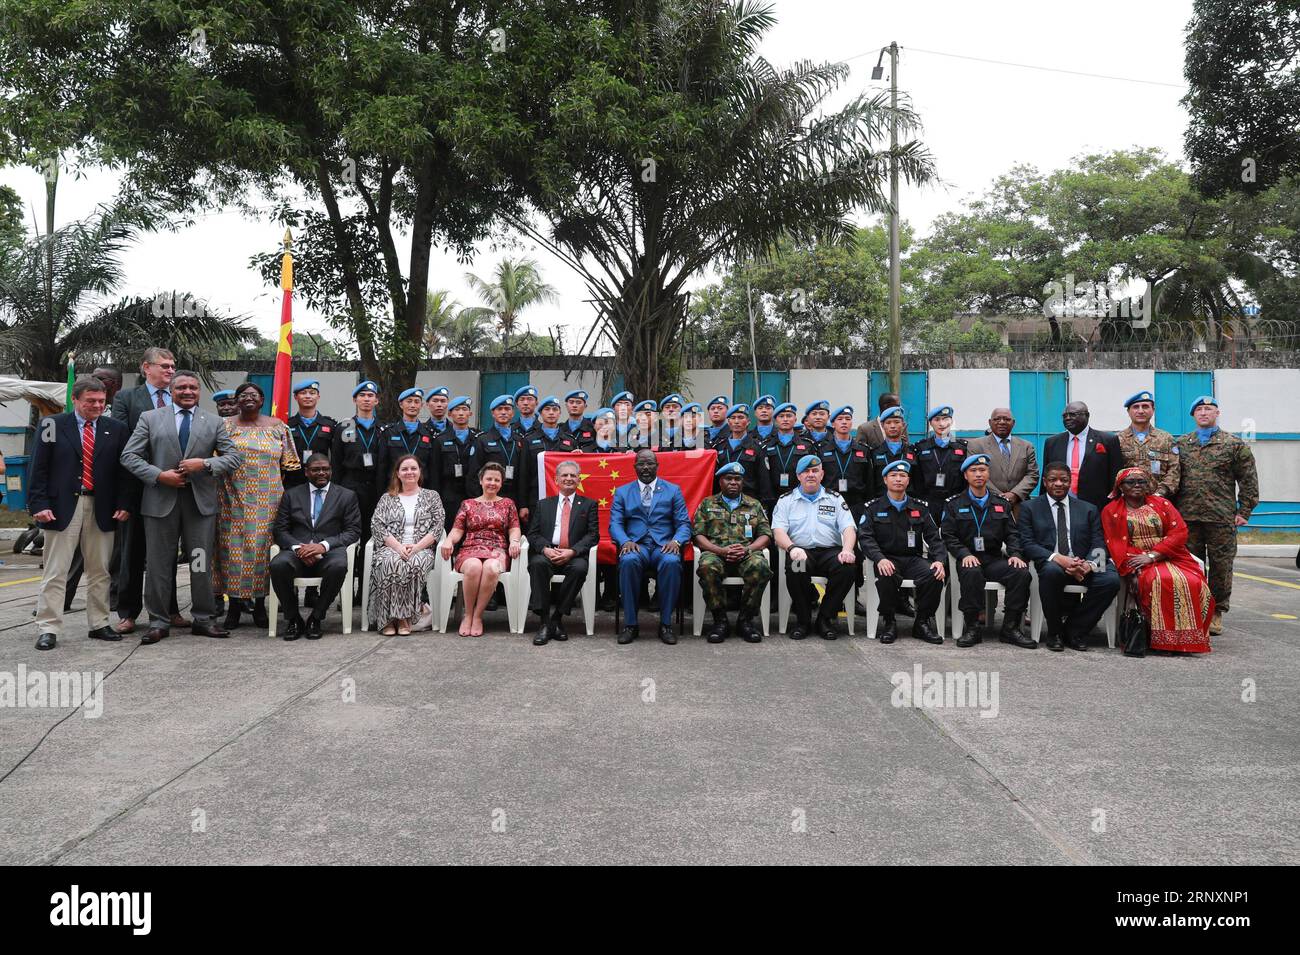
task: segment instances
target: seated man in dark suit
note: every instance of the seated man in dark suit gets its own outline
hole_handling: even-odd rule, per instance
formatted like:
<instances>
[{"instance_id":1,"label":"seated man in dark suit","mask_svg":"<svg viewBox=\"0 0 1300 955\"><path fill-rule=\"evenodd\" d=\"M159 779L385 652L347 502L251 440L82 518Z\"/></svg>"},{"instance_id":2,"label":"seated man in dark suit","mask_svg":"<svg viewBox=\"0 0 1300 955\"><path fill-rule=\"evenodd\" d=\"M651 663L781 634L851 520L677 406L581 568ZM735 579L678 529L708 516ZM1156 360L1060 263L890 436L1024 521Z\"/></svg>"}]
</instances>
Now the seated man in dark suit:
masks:
<instances>
[{"instance_id":1,"label":"seated man in dark suit","mask_svg":"<svg viewBox=\"0 0 1300 955\"><path fill-rule=\"evenodd\" d=\"M308 483L286 489L280 500L272 529L274 541L281 549L269 565L272 584L287 621L282 637L288 642L305 635L307 639L320 639L322 620L339 592L347 573L347 547L361 539L362 529L359 500L352 490L331 482L332 472L329 457L317 452L309 457L304 468ZM322 583L311 614L304 625L299 615L298 596L292 579L306 576L320 576Z\"/></svg>"},{"instance_id":2,"label":"seated man in dark suit","mask_svg":"<svg viewBox=\"0 0 1300 955\"><path fill-rule=\"evenodd\" d=\"M558 465L555 471L559 494L542 499L533 510L528 530L530 575L532 599L543 623L532 641L536 646L545 645L550 639L567 640L562 618L571 611L577 593L588 575L588 552L599 540L598 508L595 500L577 495L580 471L577 462L565 460ZM563 575L556 603L551 603L551 580L556 575Z\"/></svg>"},{"instance_id":3,"label":"seated man in dark suit","mask_svg":"<svg viewBox=\"0 0 1300 955\"><path fill-rule=\"evenodd\" d=\"M1023 555L1033 561L1037 570L1039 593L1047 630L1046 644L1049 650L1063 651L1062 634L1073 650L1087 650L1087 637L1110 605L1119 588L1120 578L1108 561L1098 510L1090 504L1070 496L1071 468L1063 462L1054 460L1044 468L1045 494L1026 501L1020 512L1020 536ZM1063 606L1063 589L1068 585L1081 585L1087 587L1087 593L1077 608L1067 611Z\"/></svg>"},{"instance_id":4,"label":"seated man in dark suit","mask_svg":"<svg viewBox=\"0 0 1300 955\"><path fill-rule=\"evenodd\" d=\"M625 613L624 629L618 636L618 644L630 644L639 634L637 615L641 583L647 568L655 570L661 618L659 636L664 643L676 644L671 618L681 586L682 564L681 547L691 538L691 521L682 491L677 485L657 479L658 461L654 451L644 448L637 452L634 466L639 480L618 487L614 494L609 525L612 539L619 548L619 586Z\"/></svg>"}]
</instances>

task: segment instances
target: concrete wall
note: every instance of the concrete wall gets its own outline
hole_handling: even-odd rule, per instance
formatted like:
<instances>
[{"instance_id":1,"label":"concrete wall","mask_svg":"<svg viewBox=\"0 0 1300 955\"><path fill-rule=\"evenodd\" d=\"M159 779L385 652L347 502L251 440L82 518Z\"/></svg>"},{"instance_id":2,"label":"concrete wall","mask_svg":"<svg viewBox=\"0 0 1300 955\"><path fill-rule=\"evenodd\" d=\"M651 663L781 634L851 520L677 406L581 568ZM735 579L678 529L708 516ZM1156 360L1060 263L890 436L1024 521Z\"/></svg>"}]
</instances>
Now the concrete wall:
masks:
<instances>
[{"instance_id":1,"label":"concrete wall","mask_svg":"<svg viewBox=\"0 0 1300 955\"><path fill-rule=\"evenodd\" d=\"M416 378L416 386L423 388L427 393L432 387L445 386L449 389L449 398L464 395L471 399L473 412L471 416L471 423L476 424L479 417L479 373L475 371L447 371L441 370L429 371L418 371ZM347 415L354 413L350 401Z\"/></svg>"},{"instance_id":2,"label":"concrete wall","mask_svg":"<svg viewBox=\"0 0 1300 955\"><path fill-rule=\"evenodd\" d=\"M1090 412L1090 427L1113 431L1121 430L1129 425L1129 418L1123 406L1123 401L1133 394L1142 390L1155 390L1155 375L1153 370L1071 369L1068 379L1068 395L1070 401L1081 401L1087 404Z\"/></svg>"},{"instance_id":3,"label":"concrete wall","mask_svg":"<svg viewBox=\"0 0 1300 955\"><path fill-rule=\"evenodd\" d=\"M935 369L930 371L928 389L931 409L945 403L954 407L954 430L984 432L993 408L1010 405L1010 378L1007 369Z\"/></svg>"},{"instance_id":4,"label":"concrete wall","mask_svg":"<svg viewBox=\"0 0 1300 955\"><path fill-rule=\"evenodd\" d=\"M824 399L828 401L833 412L836 407L848 404L855 408L855 419L864 419L870 416L872 409L868 407L869 389L869 377L867 371L859 369L797 369L790 372L790 401L798 406L800 418L805 407L814 401Z\"/></svg>"},{"instance_id":5,"label":"concrete wall","mask_svg":"<svg viewBox=\"0 0 1300 955\"><path fill-rule=\"evenodd\" d=\"M688 403L693 400L704 406L713 397L720 394L731 396L733 377L732 369L705 370L696 369L688 372L687 393ZM664 396L654 396L656 401Z\"/></svg>"},{"instance_id":6,"label":"concrete wall","mask_svg":"<svg viewBox=\"0 0 1300 955\"><path fill-rule=\"evenodd\" d=\"M1278 433L1300 433L1300 416L1297 412L1297 402L1300 398L1300 369L1222 369L1215 372L1215 395L1220 405L1220 426L1237 433L1253 429L1257 434ZM1293 458L1293 465L1300 462Z\"/></svg>"},{"instance_id":7,"label":"concrete wall","mask_svg":"<svg viewBox=\"0 0 1300 955\"><path fill-rule=\"evenodd\" d=\"M1300 441L1269 441L1254 441L1251 446L1256 460L1262 500L1300 502L1300 454Z\"/></svg>"}]
</instances>

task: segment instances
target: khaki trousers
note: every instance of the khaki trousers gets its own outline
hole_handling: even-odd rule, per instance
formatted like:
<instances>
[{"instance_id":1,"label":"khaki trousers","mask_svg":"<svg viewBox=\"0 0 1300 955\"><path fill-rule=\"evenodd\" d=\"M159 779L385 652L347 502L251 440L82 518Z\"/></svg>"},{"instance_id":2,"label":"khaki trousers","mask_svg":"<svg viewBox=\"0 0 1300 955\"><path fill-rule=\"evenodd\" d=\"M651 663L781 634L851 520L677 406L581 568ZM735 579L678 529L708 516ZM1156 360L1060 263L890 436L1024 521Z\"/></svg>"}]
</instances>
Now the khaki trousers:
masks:
<instances>
[{"instance_id":1,"label":"khaki trousers","mask_svg":"<svg viewBox=\"0 0 1300 955\"><path fill-rule=\"evenodd\" d=\"M69 572L76 550L80 547L84 561L88 630L109 626L109 566L113 545L114 533L100 530L95 520L93 496L79 496L75 511L67 527L63 531L44 530L44 572L38 596L35 620L39 633L63 634L63 607Z\"/></svg>"}]
</instances>

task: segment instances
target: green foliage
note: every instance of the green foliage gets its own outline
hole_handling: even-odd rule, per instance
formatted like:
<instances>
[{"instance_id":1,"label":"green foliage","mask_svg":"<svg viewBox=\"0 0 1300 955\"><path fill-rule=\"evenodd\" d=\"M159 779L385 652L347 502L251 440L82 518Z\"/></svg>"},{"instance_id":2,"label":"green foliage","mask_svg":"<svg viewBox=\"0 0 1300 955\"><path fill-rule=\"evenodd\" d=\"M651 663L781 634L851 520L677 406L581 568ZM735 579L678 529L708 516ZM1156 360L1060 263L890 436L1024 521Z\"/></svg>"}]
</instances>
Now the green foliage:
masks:
<instances>
[{"instance_id":1,"label":"green foliage","mask_svg":"<svg viewBox=\"0 0 1300 955\"><path fill-rule=\"evenodd\" d=\"M501 261L490 278L484 279L472 273L465 274L470 287L478 296L484 308L475 315L495 321L501 335L501 355L511 354L511 337L516 331L522 313L534 305L556 301L556 293L553 287L545 283L535 262L529 259L513 260L506 258ZM530 332L528 347L538 347Z\"/></svg>"},{"instance_id":2,"label":"green foliage","mask_svg":"<svg viewBox=\"0 0 1300 955\"><path fill-rule=\"evenodd\" d=\"M927 354L937 354L949 352L968 352L991 353L1009 351L1009 347L1002 343L1000 329L996 326L976 319L967 330L962 331L960 319L949 319L945 321L927 325L920 330L917 344L919 352Z\"/></svg>"}]
</instances>

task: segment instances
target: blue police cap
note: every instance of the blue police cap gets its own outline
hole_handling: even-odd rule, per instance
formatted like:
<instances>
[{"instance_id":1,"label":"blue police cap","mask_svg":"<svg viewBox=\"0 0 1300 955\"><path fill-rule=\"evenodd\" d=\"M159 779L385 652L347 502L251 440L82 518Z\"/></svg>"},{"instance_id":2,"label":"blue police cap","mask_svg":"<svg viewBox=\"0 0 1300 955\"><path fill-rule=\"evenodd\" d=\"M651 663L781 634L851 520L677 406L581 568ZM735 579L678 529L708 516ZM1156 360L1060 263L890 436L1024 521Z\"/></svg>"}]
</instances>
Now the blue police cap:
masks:
<instances>
[{"instance_id":1,"label":"blue police cap","mask_svg":"<svg viewBox=\"0 0 1300 955\"><path fill-rule=\"evenodd\" d=\"M946 405L942 405L930 410L927 416L927 422L938 416L947 416L952 417L954 413L952 406Z\"/></svg>"},{"instance_id":2,"label":"blue police cap","mask_svg":"<svg viewBox=\"0 0 1300 955\"><path fill-rule=\"evenodd\" d=\"M991 459L989 455L984 453L978 453L967 458L961 466L961 470L963 473L970 467L977 464L989 465Z\"/></svg>"},{"instance_id":3,"label":"blue police cap","mask_svg":"<svg viewBox=\"0 0 1300 955\"><path fill-rule=\"evenodd\" d=\"M451 398L449 401L447 410L449 412L462 405L473 407L470 397L462 395Z\"/></svg>"},{"instance_id":4,"label":"blue police cap","mask_svg":"<svg viewBox=\"0 0 1300 955\"><path fill-rule=\"evenodd\" d=\"M213 393L211 397L214 402L219 402L223 400L233 399L236 393L232 390L222 390Z\"/></svg>"},{"instance_id":5,"label":"blue police cap","mask_svg":"<svg viewBox=\"0 0 1300 955\"><path fill-rule=\"evenodd\" d=\"M774 396L770 394L765 394L760 396L754 401L753 406L756 410L759 407L766 405L775 406L776 402Z\"/></svg>"},{"instance_id":6,"label":"blue police cap","mask_svg":"<svg viewBox=\"0 0 1300 955\"><path fill-rule=\"evenodd\" d=\"M361 391L369 391L377 395L380 391L379 387L373 380L364 380L357 385L350 394L354 399Z\"/></svg>"},{"instance_id":7,"label":"blue police cap","mask_svg":"<svg viewBox=\"0 0 1300 955\"><path fill-rule=\"evenodd\" d=\"M854 414L854 410L852 406L845 405L834 410L831 414L829 420L833 421L841 415L846 413L852 418Z\"/></svg>"},{"instance_id":8,"label":"blue police cap","mask_svg":"<svg viewBox=\"0 0 1300 955\"><path fill-rule=\"evenodd\" d=\"M635 404L634 409L633 408L634 413L644 411L657 411L658 409L657 403L652 399L645 399Z\"/></svg>"},{"instance_id":9,"label":"blue police cap","mask_svg":"<svg viewBox=\"0 0 1300 955\"><path fill-rule=\"evenodd\" d=\"M744 475L744 467L738 462L732 462L719 467L715 472L715 477L720 477L727 474L731 474Z\"/></svg>"},{"instance_id":10,"label":"blue police cap","mask_svg":"<svg viewBox=\"0 0 1300 955\"><path fill-rule=\"evenodd\" d=\"M893 417L905 418L905 410L900 406L894 406L880 413L879 420L882 422Z\"/></svg>"},{"instance_id":11,"label":"blue police cap","mask_svg":"<svg viewBox=\"0 0 1300 955\"><path fill-rule=\"evenodd\" d=\"M685 404L683 396L677 393L671 393L660 400L660 408L669 403Z\"/></svg>"},{"instance_id":12,"label":"blue police cap","mask_svg":"<svg viewBox=\"0 0 1300 955\"><path fill-rule=\"evenodd\" d=\"M697 414L702 413L703 409L699 402L691 402L683 407L682 412L683 415L688 413Z\"/></svg>"},{"instance_id":13,"label":"blue police cap","mask_svg":"<svg viewBox=\"0 0 1300 955\"><path fill-rule=\"evenodd\" d=\"M398 396L399 403L410 397L415 396L420 397L422 400L424 396L423 389L416 387L411 387L401 392Z\"/></svg>"},{"instance_id":14,"label":"blue police cap","mask_svg":"<svg viewBox=\"0 0 1300 955\"><path fill-rule=\"evenodd\" d=\"M634 395L629 391L622 391L611 398L611 405L619 403L621 401L634 402Z\"/></svg>"},{"instance_id":15,"label":"blue police cap","mask_svg":"<svg viewBox=\"0 0 1300 955\"><path fill-rule=\"evenodd\" d=\"M519 388L514 392L513 398L516 403L522 396L529 396L534 398L538 398L538 391L536 387L531 385L526 385Z\"/></svg>"},{"instance_id":16,"label":"blue police cap","mask_svg":"<svg viewBox=\"0 0 1300 955\"><path fill-rule=\"evenodd\" d=\"M785 402L775 407L774 414L775 416L787 411L797 414L797 407L793 403Z\"/></svg>"},{"instance_id":17,"label":"blue police cap","mask_svg":"<svg viewBox=\"0 0 1300 955\"><path fill-rule=\"evenodd\" d=\"M445 386L436 386L428 391L425 395L426 400L436 396L449 397L449 388Z\"/></svg>"},{"instance_id":18,"label":"blue police cap","mask_svg":"<svg viewBox=\"0 0 1300 955\"><path fill-rule=\"evenodd\" d=\"M1131 396L1125 400L1123 405L1126 409L1136 403L1145 401L1154 404L1154 397L1152 392L1143 390Z\"/></svg>"},{"instance_id":19,"label":"blue police cap","mask_svg":"<svg viewBox=\"0 0 1300 955\"><path fill-rule=\"evenodd\" d=\"M730 406L730 398L726 395L718 395L709 400L706 406L707 408L711 408L716 405Z\"/></svg>"},{"instance_id":20,"label":"blue police cap","mask_svg":"<svg viewBox=\"0 0 1300 955\"><path fill-rule=\"evenodd\" d=\"M905 460L898 460L888 463L882 470L882 476L886 475L895 470L902 470L910 474L911 464Z\"/></svg>"},{"instance_id":21,"label":"blue police cap","mask_svg":"<svg viewBox=\"0 0 1300 955\"><path fill-rule=\"evenodd\" d=\"M509 394L502 394L493 399L488 406L490 412L503 405L507 405L513 408L514 404L513 396Z\"/></svg>"},{"instance_id":22,"label":"blue police cap","mask_svg":"<svg viewBox=\"0 0 1300 955\"><path fill-rule=\"evenodd\" d=\"M580 399L585 402L588 400L588 392L581 389L576 389L566 394L565 399L567 401L573 399Z\"/></svg>"},{"instance_id":23,"label":"blue police cap","mask_svg":"<svg viewBox=\"0 0 1300 955\"><path fill-rule=\"evenodd\" d=\"M307 379L295 383L292 388L292 393L296 395L300 391L309 388L313 388L319 391L320 388L319 381L315 379Z\"/></svg>"},{"instance_id":24,"label":"blue police cap","mask_svg":"<svg viewBox=\"0 0 1300 955\"><path fill-rule=\"evenodd\" d=\"M819 456L812 454L806 454L799 459L796 466L796 474L801 474L813 466L820 466L821 461Z\"/></svg>"},{"instance_id":25,"label":"blue police cap","mask_svg":"<svg viewBox=\"0 0 1300 955\"><path fill-rule=\"evenodd\" d=\"M805 408L804 415L805 417L812 412L818 410L825 410L829 412L830 408L827 400L818 400L811 403Z\"/></svg>"},{"instance_id":26,"label":"blue police cap","mask_svg":"<svg viewBox=\"0 0 1300 955\"><path fill-rule=\"evenodd\" d=\"M561 408L560 399L554 395L547 395L539 402L538 409L539 411L548 406L553 405L557 408Z\"/></svg>"},{"instance_id":27,"label":"blue police cap","mask_svg":"<svg viewBox=\"0 0 1300 955\"><path fill-rule=\"evenodd\" d=\"M1218 408L1219 406L1217 400L1211 395L1203 395L1195 399L1188 414L1194 413L1197 408L1203 405L1209 405Z\"/></svg>"},{"instance_id":28,"label":"blue police cap","mask_svg":"<svg viewBox=\"0 0 1300 955\"><path fill-rule=\"evenodd\" d=\"M604 417L617 418L616 412L611 407L604 407L597 409L592 420L597 421Z\"/></svg>"},{"instance_id":29,"label":"blue police cap","mask_svg":"<svg viewBox=\"0 0 1300 955\"><path fill-rule=\"evenodd\" d=\"M743 403L738 403L729 407L727 413L727 418L738 413L749 417L749 408L747 404Z\"/></svg>"}]
</instances>

